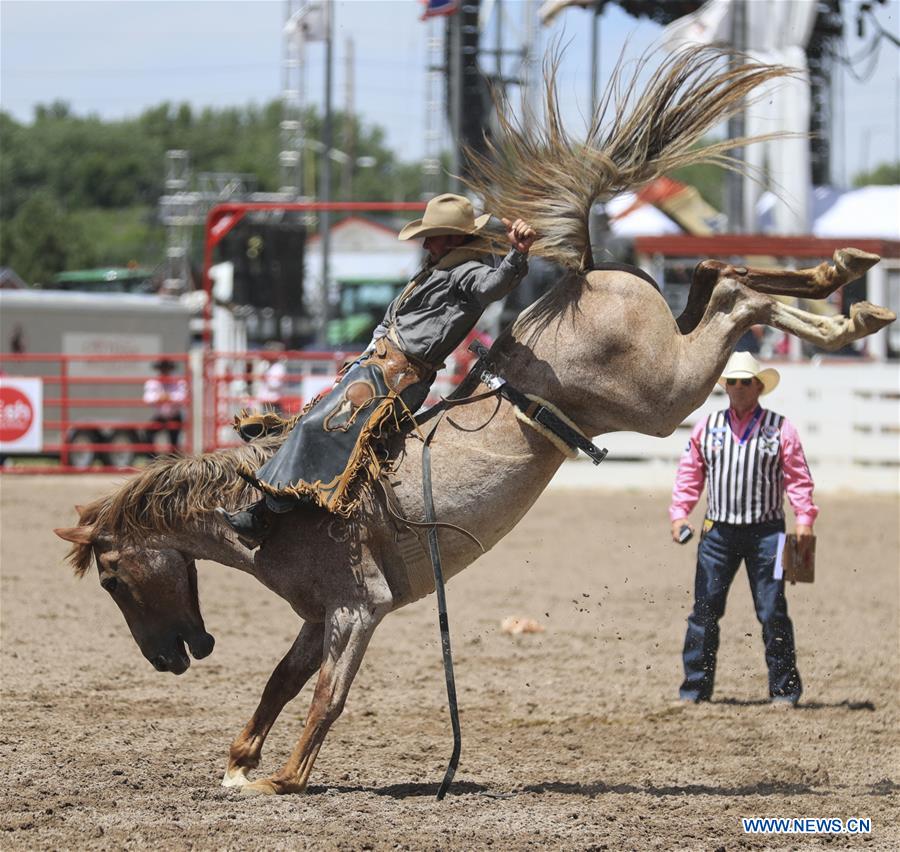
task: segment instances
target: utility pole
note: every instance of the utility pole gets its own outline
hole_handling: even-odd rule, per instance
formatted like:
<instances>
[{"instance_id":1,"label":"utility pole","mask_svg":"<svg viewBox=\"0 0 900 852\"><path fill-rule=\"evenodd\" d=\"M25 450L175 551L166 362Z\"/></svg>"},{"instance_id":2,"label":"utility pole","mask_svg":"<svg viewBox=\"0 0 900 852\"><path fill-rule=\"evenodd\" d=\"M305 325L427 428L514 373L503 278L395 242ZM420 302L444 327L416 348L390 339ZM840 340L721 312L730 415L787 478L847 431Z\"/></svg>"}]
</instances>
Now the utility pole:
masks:
<instances>
[{"instance_id":1,"label":"utility pole","mask_svg":"<svg viewBox=\"0 0 900 852\"><path fill-rule=\"evenodd\" d=\"M342 147L348 156L348 160L344 164L342 172L342 192L343 200L352 200L352 190L353 170L356 163L356 149L354 105L355 95L355 82L354 75L355 57L354 42L352 37L347 37L345 43L345 106L344 135Z\"/></svg>"},{"instance_id":2,"label":"utility pole","mask_svg":"<svg viewBox=\"0 0 900 852\"><path fill-rule=\"evenodd\" d=\"M747 216L744 203L744 175L730 170L725 172L725 204L729 230L733 233L746 233L750 220ZM746 48L746 12L744 0L732 0L731 43L736 50L743 52ZM745 121L743 105L741 109L728 120L727 134L729 139L742 138L745 134ZM737 149L729 152L733 158L744 161L743 149ZM733 63L740 61L734 58Z\"/></svg>"},{"instance_id":3,"label":"utility pole","mask_svg":"<svg viewBox=\"0 0 900 852\"><path fill-rule=\"evenodd\" d=\"M496 83L498 87L503 88L503 65L502 61L503 49L503 13L502 0L495 0L496 14L495 55L496 64L495 67Z\"/></svg>"},{"instance_id":4,"label":"utility pole","mask_svg":"<svg viewBox=\"0 0 900 852\"><path fill-rule=\"evenodd\" d=\"M452 164L451 190L458 193L461 187L459 179L462 169L462 157L461 153L462 135L462 85L463 81L462 32L461 14L459 12L449 17L450 46L449 58L451 110Z\"/></svg>"},{"instance_id":5,"label":"utility pole","mask_svg":"<svg viewBox=\"0 0 900 852\"><path fill-rule=\"evenodd\" d=\"M423 161L422 186L422 199L426 201L438 193L441 168L440 154L444 135L442 129L446 126L443 108L442 84L445 74L445 63L448 57L447 50L442 51L443 40L439 34L437 19L430 19L428 23L428 54L426 100L425 157Z\"/></svg>"},{"instance_id":6,"label":"utility pole","mask_svg":"<svg viewBox=\"0 0 900 852\"><path fill-rule=\"evenodd\" d=\"M322 0L325 25L325 76L323 135L323 148L320 175L320 202L327 202L331 201L331 152L333 143L332 132L332 94L333 0ZM322 324L320 331L320 343L327 344L327 330L331 312L329 293L330 261L330 211L322 210L320 217L320 242L322 254L321 276Z\"/></svg>"},{"instance_id":7,"label":"utility pole","mask_svg":"<svg viewBox=\"0 0 900 852\"><path fill-rule=\"evenodd\" d=\"M540 95L542 89L540 84L541 78L539 61L537 57L540 52L540 31L538 25L537 4L536 0L525 0L525 28L524 41L521 51L520 75L522 82L522 90L521 101L523 106L525 126L529 129L534 117L539 113Z\"/></svg>"},{"instance_id":8,"label":"utility pole","mask_svg":"<svg viewBox=\"0 0 900 852\"><path fill-rule=\"evenodd\" d=\"M593 7L592 15L591 46L590 100L592 121L597 108L598 96L599 62L600 40L599 34L600 24L600 3Z\"/></svg>"}]
</instances>

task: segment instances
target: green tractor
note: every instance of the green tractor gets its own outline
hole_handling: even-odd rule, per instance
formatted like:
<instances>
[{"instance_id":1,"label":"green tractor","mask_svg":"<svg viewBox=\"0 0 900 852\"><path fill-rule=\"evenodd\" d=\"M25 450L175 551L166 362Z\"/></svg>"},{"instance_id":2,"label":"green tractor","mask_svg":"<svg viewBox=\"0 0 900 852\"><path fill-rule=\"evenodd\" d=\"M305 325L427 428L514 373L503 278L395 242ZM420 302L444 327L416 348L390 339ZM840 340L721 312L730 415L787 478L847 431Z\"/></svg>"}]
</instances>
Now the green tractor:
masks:
<instances>
[{"instance_id":1,"label":"green tractor","mask_svg":"<svg viewBox=\"0 0 900 852\"><path fill-rule=\"evenodd\" d=\"M368 344L375 328L381 321L389 304L396 297L406 284L405 280L359 278L338 280L339 299L333 315L327 325L326 336L328 347L339 348Z\"/></svg>"}]
</instances>

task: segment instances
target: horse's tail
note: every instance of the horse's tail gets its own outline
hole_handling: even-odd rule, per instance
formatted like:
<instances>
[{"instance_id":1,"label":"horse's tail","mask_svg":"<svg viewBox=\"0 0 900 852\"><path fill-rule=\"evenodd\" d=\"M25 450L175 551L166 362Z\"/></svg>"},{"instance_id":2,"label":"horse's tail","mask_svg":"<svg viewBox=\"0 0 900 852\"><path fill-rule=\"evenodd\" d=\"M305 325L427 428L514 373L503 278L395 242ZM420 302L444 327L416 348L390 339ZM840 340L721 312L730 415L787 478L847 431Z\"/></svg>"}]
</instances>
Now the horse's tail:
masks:
<instances>
[{"instance_id":1,"label":"horse's tail","mask_svg":"<svg viewBox=\"0 0 900 852\"><path fill-rule=\"evenodd\" d=\"M539 235L531 251L576 272L590 267L589 211L596 200L605 200L622 191L637 188L672 170L699 163L712 163L728 169L746 172L745 164L727 154L729 150L784 134L730 139L698 146L705 134L744 107L746 98L761 86L796 72L785 66L760 64L720 46L692 46L670 54L645 82L643 78L653 54L643 55L626 81L621 58L592 119L584 141L573 140L563 127L556 88L559 52L546 61L544 71L545 88L544 121L514 117L506 102L497 99L498 130L483 156L469 150L472 177L466 183L485 200L485 208L499 216L520 217L532 223Z\"/></svg>"}]
</instances>

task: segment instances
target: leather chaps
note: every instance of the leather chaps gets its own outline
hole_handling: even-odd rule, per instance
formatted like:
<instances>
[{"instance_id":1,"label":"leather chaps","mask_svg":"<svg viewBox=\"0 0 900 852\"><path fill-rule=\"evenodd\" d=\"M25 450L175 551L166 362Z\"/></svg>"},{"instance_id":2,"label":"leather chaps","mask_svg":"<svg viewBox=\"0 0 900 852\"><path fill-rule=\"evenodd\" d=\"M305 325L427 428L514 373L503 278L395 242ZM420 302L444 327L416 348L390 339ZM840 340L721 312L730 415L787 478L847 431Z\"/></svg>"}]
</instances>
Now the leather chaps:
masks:
<instances>
[{"instance_id":1,"label":"leather chaps","mask_svg":"<svg viewBox=\"0 0 900 852\"><path fill-rule=\"evenodd\" d=\"M378 452L378 444L390 433L411 425L411 415L424 401L436 373L428 365L414 363L391 342L382 337L371 355L350 365L333 388L317 400L300 418L277 453L256 471L244 471L246 477L266 495L267 507L276 512L290 511L298 500L308 500L318 506L341 516L349 517L358 504L364 483L377 479L385 460L384 451Z\"/></svg>"}]
</instances>

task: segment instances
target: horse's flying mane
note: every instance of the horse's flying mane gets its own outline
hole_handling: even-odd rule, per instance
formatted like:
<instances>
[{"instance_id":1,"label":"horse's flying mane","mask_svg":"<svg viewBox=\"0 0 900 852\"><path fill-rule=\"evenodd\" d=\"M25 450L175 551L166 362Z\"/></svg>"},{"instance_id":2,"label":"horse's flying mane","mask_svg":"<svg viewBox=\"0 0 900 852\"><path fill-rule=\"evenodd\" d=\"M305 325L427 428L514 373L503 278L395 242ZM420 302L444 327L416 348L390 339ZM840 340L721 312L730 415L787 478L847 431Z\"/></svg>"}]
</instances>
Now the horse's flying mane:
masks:
<instances>
[{"instance_id":1,"label":"horse's flying mane","mask_svg":"<svg viewBox=\"0 0 900 852\"><path fill-rule=\"evenodd\" d=\"M189 456L168 456L157 459L125 482L119 490L90 504L81 511L80 525L93 527L95 534L111 534L122 540L133 541L149 535L171 533L192 523L203 523L216 506L235 507L245 499L252 489L237 474L244 462L256 468L270 457L285 439L283 435L257 441L235 448ZM81 575L91 566L92 548L90 544L75 544L67 556L77 575Z\"/></svg>"},{"instance_id":2,"label":"horse's flying mane","mask_svg":"<svg viewBox=\"0 0 900 852\"><path fill-rule=\"evenodd\" d=\"M691 46L667 55L645 82L643 78L658 50L642 55L626 80L624 59L619 60L582 140L571 137L563 125L557 93L557 73L562 53L557 48L544 63L545 96L543 121L538 120L525 109L519 117L501 95L495 95L498 126L495 136L487 139L485 153L467 151L471 175L465 182L484 202L485 210L509 218L521 217L534 226L538 235L531 251L579 275L591 270L592 260L588 227L590 207L597 200L604 201L621 192L636 189L671 171L703 162L752 175L750 168L727 152L754 142L785 135L779 133L700 144L705 134L744 108L750 95L760 87L796 72L785 66L760 64L722 46Z\"/></svg>"}]
</instances>

